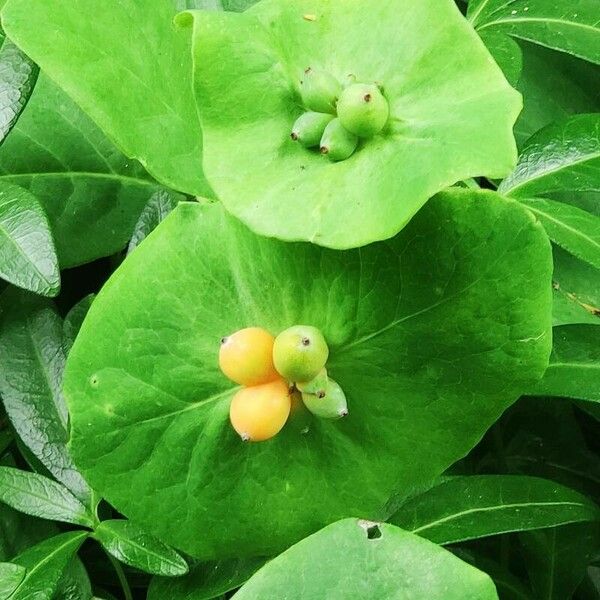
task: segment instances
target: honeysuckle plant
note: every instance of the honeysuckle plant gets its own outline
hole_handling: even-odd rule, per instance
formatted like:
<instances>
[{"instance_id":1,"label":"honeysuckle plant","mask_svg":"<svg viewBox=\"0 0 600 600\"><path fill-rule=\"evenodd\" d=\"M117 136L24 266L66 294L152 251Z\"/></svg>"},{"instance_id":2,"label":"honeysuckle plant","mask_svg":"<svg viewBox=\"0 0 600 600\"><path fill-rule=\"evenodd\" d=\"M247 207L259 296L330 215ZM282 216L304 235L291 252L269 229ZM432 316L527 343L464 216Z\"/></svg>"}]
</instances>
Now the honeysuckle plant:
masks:
<instances>
[{"instance_id":1,"label":"honeysuckle plant","mask_svg":"<svg viewBox=\"0 0 600 600\"><path fill-rule=\"evenodd\" d=\"M100 6L92 0L0 0L0 600L283 598L433 598L589 600L598 598L600 378L600 36L597 0L399 0L366 4L357 0L115 0Z\"/></svg>"}]
</instances>

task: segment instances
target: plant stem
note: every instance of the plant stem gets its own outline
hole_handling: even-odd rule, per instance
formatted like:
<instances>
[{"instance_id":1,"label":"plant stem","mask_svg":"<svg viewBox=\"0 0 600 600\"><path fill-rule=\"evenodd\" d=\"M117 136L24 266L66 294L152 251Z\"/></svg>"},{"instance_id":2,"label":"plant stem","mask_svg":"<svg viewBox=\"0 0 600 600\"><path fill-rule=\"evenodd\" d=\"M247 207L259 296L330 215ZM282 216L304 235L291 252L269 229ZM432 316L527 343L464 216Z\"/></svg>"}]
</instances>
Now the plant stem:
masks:
<instances>
[{"instance_id":1,"label":"plant stem","mask_svg":"<svg viewBox=\"0 0 600 600\"><path fill-rule=\"evenodd\" d=\"M114 569L116 573L120 583L123 590L125 600L133 600L132 592L123 569L121 565L118 560L113 557L107 552L106 554Z\"/></svg>"},{"instance_id":2,"label":"plant stem","mask_svg":"<svg viewBox=\"0 0 600 600\"><path fill-rule=\"evenodd\" d=\"M463 182L466 186L467 188L476 189L480 189L480 186L477 181L473 178L468 178L470 179L463 180Z\"/></svg>"}]
</instances>

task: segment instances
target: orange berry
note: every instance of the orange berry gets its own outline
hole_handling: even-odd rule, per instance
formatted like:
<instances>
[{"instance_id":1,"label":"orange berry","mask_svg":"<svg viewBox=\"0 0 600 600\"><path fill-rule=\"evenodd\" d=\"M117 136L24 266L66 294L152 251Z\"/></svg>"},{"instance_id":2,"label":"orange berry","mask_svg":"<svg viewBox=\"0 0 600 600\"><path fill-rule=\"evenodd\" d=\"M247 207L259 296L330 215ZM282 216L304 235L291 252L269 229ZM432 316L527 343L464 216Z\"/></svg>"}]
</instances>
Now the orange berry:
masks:
<instances>
[{"instance_id":1,"label":"orange berry","mask_svg":"<svg viewBox=\"0 0 600 600\"><path fill-rule=\"evenodd\" d=\"M269 382L279 378L279 375L275 369L273 362L273 353L274 337L267 331L258 327L249 327L238 331L222 339L219 354L219 365L224 374L233 381L241 385L252 386Z\"/></svg>"},{"instance_id":2,"label":"orange berry","mask_svg":"<svg viewBox=\"0 0 600 600\"><path fill-rule=\"evenodd\" d=\"M231 424L244 441L263 441L274 437L284 426L290 413L291 405L290 391L287 382L281 379L264 384L245 388L238 391L232 399L230 407L230 418Z\"/></svg>"}]
</instances>

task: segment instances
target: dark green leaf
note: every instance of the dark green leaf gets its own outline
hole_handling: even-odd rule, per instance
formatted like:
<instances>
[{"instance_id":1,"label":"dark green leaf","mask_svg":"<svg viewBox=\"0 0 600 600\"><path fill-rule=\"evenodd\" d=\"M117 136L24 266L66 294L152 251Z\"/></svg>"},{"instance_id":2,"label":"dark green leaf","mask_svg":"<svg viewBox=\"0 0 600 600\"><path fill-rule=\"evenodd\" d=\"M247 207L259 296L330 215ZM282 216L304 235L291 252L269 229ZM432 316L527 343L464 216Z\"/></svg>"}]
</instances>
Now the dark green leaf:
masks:
<instances>
[{"instance_id":1,"label":"dark green leaf","mask_svg":"<svg viewBox=\"0 0 600 600\"><path fill-rule=\"evenodd\" d=\"M0 29L0 145L14 125L26 105L35 85L39 71L36 65L18 48L9 40L3 37Z\"/></svg>"},{"instance_id":2,"label":"dark green leaf","mask_svg":"<svg viewBox=\"0 0 600 600\"><path fill-rule=\"evenodd\" d=\"M61 388L65 360L62 321L49 301L12 289L4 292L0 298L0 391L7 412L15 429L25 444L50 472L81 500L88 501L90 491L88 486L74 465L67 448L67 411Z\"/></svg>"},{"instance_id":3,"label":"dark green leaf","mask_svg":"<svg viewBox=\"0 0 600 600\"><path fill-rule=\"evenodd\" d=\"M63 486L43 476L13 468L0 466L0 500L15 509L33 516L55 521L59 521L91 527L94 521L87 512L85 506Z\"/></svg>"},{"instance_id":4,"label":"dark green leaf","mask_svg":"<svg viewBox=\"0 0 600 600\"><path fill-rule=\"evenodd\" d=\"M56 527L53 523L34 518L14 510L6 505L0 503L0 561L7 561L36 543L57 533Z\"/></svg>"},{"instance_id":5,"label":"dark green leaf","mask_svg":"<svg viewBox=\"0 0 600 600\"><path fill-rule=\"evenodd\" d=\"M600 270L600 218L592 214L571 205L547 199L524 199L520 201L540 220L552 241L579 258Z\"/></svg>"},{"instance_id":6,"label":"dark green leaf","mask_svg":"<svg viewBox=\"0 0 600 600\"><path fill-rule=\"evenodd\" d=\"M484 31L479 34L481 38L492 55L501 68L508 81L515 87L518 83L522 72L523 62L522 52L517 42L507 35L503 33L495 31Z\"/></svg>"},{"instance_id":7,"label":"dark green leaf","mask_svg":"<svg viewBox=\"0 0 600 600\"><path fill-rule=\"evenodd\" d=\"M76 3L51 0L33 4L27 0L9 0L2 12L2 22L7 33L119 145L127 156L139 159L158 180L176 189L193 194L204 196L211 193L202 174L202 136L191 85L192 61L188 37L173 29L172 20L176 13L172 3L164 0L146 0L142 3L112 3L99 10L95 0L81 0ZM131 34L143 31L143 37Z\"/></svg>"},{"instance_id":8,"label":"dark green leaf","mask_svg":"<svg viewBox=\"0 0 600 600\"><path fill-rule=\"evenodd\" d=\"M177 23L192 27L196 95L203 124L205 174L225 207L258 233L286 240L305 240L332 248L350 248L391 237L401 230L431 196L457 181L476 176L505 177L517 161L512 128L522 105L520 96L512 89L452 0L389 0L372 4L357 1L344 5L326 0L264 0L243 14L193 11L179 15ZM310 65L327 70L341 82L352 74L365 81L376 81L383 86L392 114L383 133L361 143L357 151L346 161L331 163L317 151L310 151L289 139L292 125L302 112L298 96L302 73Z\"/></svg>"},{"instance_id":9,"label":"dark green leaf","mask_svg":"<svg viewBox=\"0 0 600 600\"><path fill-rule=\"evenodd\" d=\"M43 206L50 222L62 268L78 265L120 251L126 246L141 211L151 196L162 188L150 179L138 162L126 158L76 105L42 73L32 98L17 124L0 149L0 180L11 182L29 189Z\"/></svg>"},{"instance_id":10,"label":"dark green leaf","mask_svg":"<svg viewBox=\"0 0 600 600\"><path fill-rule=\"evenodd\" d=\"M571 54L595 63L600 64L600 27L598 18L599 10L597 0L578 0L574 2L569 0L469 0L468 18L479 31L485 31L489 29L498 30L516 37Z\"/></svg>"},{"instance_id":11,"label":"dark green leaf","mask_svg":"<svg viewBox=\"0 0 600 600\"><path fill-rule=\"evenodd\" d=\"M595 325L567 325L554 328L554 337L552 353L549 366L542 380L530 391L534 394L551 396L567 397L600 402L600 332Z\"/></svg>"},{"instance_id":12,"label":"dark green leaf","mask_svg":"<svg viewBox=\"0 0 600 600\"><path fill-rule=\"evenodd\" d=\"M517 197L526 198L561 190L588 191L600 191L600 113L596 114L578 115L550 125L533 135L524 147L515 170L501 184L499 192Z\"/></svg>"},{"instance_id":13,"label":"dark green leaf","mask_svg":"<svg viewBox=\"0 0 600 600\"><path fill-rule=\"evenodd\" d=\"M178 204L180 197L179 195L175 195L165 190L154 193L144 208L135 226L128 248L129 253L138 246L150 233Z\"/></svg>"},{"instance_id":14,"label":"dark green leaf","mask_svg":"<svg viewBox=\"0 0 600 600\"><path fill-rule=\"evenodd\" d=\"M124 520L110 520L101 522L94 532L94 536L110 554L122 562L148 573L166 576L175 576L182 575L188 572L188 567L186 562L179 554L159 540L145 532L132 522Z\"/></svg>"},{"instance_id":15,"label":"dark green leaf","mask_svg":"<svg viewBox=\"0 0 600 600\"><path fill-rule=\"evenodd\" d=\"M246 559L200 563L191 567L188 575L181 577L154 577L149 587L147 600L163 600L167 598L171 600L209 600L220 596L238 587L247 581L258 569L264 565L267 559Z\"/></svg>"},{"instance_id":16,"label":"dark green leaf","mask_svg":"<svg viewBox=\"0 0 600 600\"><path fill-rule=\"evenodd\" d=\"M431 542L387 524L381 524L369 532L369 523L350 518L335 523L303 540L270 562L253 576L234 596L234 600L255 600L259 598L285 598L289 600L304 600L310 598L353 598L365 600L426 598L430 600L497 600L496 590L489 577Z\"/></svg>"},{"instance_id":17,"label":"dark green leaf","mask_svg":"<svg viewBox=\"0 0 600 600\"><path fill-rule=\"evenodd\" d=\"M88 534L79 532L67 532L43 541L25 551L13 559L13 562L26 568L27 572L24 579L9 600L52 600L63 573L67 567L73 556L86 538Z\"/></svg>"},{"instance_id":18,"label":"dark green leaf","mask_svg":"<svg viewBox=\"0 0 600 600\"><path fill-rule=\"evenodd\" d=\"M25 189L0 180L0 276L11 283L36 293L48 296L56 296L60 289L60 275L56 253L46 214L34 196Z\"/></svg>"},{"instance_id":19,"label":"dark green leaf","mask_svg":"<svg viewBox=\"0 0 600 600\"><path fill-rule=\"evenodd\" d=\"M53 600L91 600L92 596L91 582L85 567L78 557L74 556L64 572L56 590Z\"/></svg>"},{"instance_id":20,"label":"dark green leaf","mask_svg":"<svg viewBox=\"0 0 600 600\"><path fill-rule=\"evenodd\" d=\"M550 349L551 299L551 256L546 234L521 205L492 193L456 189L433 198L404 231L391 241L348 252L331 251L308 244L288 244L255 235L216 204L181 203L145 242L127 258L95 300L70 355L64 384L71 411L71 450L90 483L118 509L164 540L204 560L273 554L336 518L356 513L373 519L389 516L388 500L398 492L401 500L421 489L472 448L495 420L546 367ZM276 333L295 323L309 323L321 328L330 346L329 371L346 392L350 414L342 421L326 421L309 416L307 435L292 423L274 439L261 444L242 444L228 422L229 402L236 390L218 369L217 358L220 337L247 325L258 325ZM230 515L243 515L243 527L231 527Z\"/></svg>"},{"instance_id":21,"label":"dark green leaf","mask_svg":"<svg viewBox=\"0 0 600 600\"><path fill-rule=\"evenodd\" d=\"M10 597L20 584L24 578L27 570L22 566L10 563L0 563L0 600L8 600Z\"/></svg>"},{"instance_id":22,"label":"dark green leaf","mask_svg":"<svg viewBox=\"0 0 600 600\"><path fill-rule=\"evenodd\" d=\"M390 522L439 544L447 544L515 531L521 531L555 526L573 522L600 520L600 510L591 500L579 493L550 481L533 477L506 475L483 475L454 478L410 500L391 518Z\"/></svg>"},{"instance_id":23,"label":"dark green leaf","mask_svg":"<svg viewBox=\"0 0 600 600\"><path fill-rule=\"evenodd\" d=\"M555 326L582 323L595 324L600 325L600 271L559 248L553 248L554 263L553 286L554 291L553 320Z\"/></svg>"},{"instance_id":24,"label":"dark green leaf","mask_svg":"<svg viewBox=\"0 0 600 600\"><path fill-rule=\"evenodd\" d=\"M76 304L70 310L65 317L63 325L64 339L65 347L67 354L73 344L90 307L95 297L95 294L89 294L83 298Z\"/></svg>"},{"instance_id":25,"label":"dark green leaf","mask_svg":"<svg viewBox=\"0 0 600 600\"><path fill-rule=\"evenodd\" d=\"M599 543L598 526L587 524L576 524L551 529L520 534L523 552L523 562L529 574L531 584L538 598L546 600L563 600L572 598L575 590L583 578L592 555L598 548Z\"/></svg>"}]
</instances>

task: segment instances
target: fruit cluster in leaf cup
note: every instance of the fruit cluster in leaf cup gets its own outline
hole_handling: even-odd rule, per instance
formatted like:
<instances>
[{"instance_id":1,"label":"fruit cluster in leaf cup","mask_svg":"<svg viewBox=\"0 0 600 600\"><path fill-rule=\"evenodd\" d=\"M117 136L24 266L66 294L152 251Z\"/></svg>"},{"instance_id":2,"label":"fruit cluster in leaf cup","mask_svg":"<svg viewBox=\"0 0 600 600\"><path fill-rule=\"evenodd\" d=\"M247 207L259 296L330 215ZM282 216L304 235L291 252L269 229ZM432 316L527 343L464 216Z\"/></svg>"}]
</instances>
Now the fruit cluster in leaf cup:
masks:
<instances>
[{"instance_id":1,"label":"fruit cluster in leaf cup","mask_svg":"<svg viewBox=\"0 0 600 600\"><path fill-rule=\"evenodd\" d=\"M222 338L219 354L219 364L222 371L229 379L243 386L232 398L229 411L231 424L243 441L265 441L275 436L284 426L300 395L304 406L316 416L328 419L340 418L348 414L346 397L338 383L328 377L325 365L330 352L327 343L320 329L310 326L299 325L288 328L275 338L265 329L258 327L248 327Z\"/></svg>"},{"instance_id":2,"label":"fruit cluster in leaf cup","mask_svg":"<svg viewBox=\"0 0 600 600\"><path fill-rule=\"evenodd\" d=\"M291 138L307 148L319 146L320 152L333 161L342 161L350 157L357 149L360 139L369 139L378 134L384 129L389 117L389 105L379 86L375 84L356 83L354 74L349 74L347 83L345 87L332 75L325 71L307 67L300 82L300 93L304 107L309 109L295 121L292 129Z\"/></svg>"}]
</instances>

